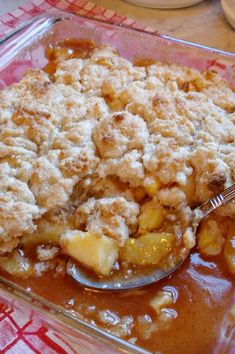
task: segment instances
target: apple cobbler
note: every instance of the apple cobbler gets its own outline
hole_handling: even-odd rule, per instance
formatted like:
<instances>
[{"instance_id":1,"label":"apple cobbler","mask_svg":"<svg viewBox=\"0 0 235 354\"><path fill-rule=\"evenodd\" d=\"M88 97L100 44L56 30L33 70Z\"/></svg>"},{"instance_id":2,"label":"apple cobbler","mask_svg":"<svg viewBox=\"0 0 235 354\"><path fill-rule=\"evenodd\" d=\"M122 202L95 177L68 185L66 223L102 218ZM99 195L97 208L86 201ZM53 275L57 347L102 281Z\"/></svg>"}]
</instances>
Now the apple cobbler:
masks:
<instances>
[{"instance_id":1,"label":"apple cobbler","mask_svg":"<svg viewBox=\"0 0 235 354\"><path fill-rule=\"evenodd\" d=\"M96 46L87 42L86 55L80 55L61 46L48 48L48 55L51 61L46 70L34 69L27 72L21 81L1 91L0 102L0 147L1 151L0 172L1 195L0 202L0 264L8 273L37 276L52 269L63 273L67 255L99 274L107 276L112 272L137 266L154 265L165 268L171 266L185 256L195 245L195 236L192 228L193 208L224 189L235 181L235 93L224 80L212 72L202 72L176 65L169 65L157 62L142 66L140 62L135 65L118 55L116 50L107 46ZM198 237L199 250L211 256L220 253L226 243L233 242L225 237L235 211L235 204L231 203L203 222ZM227 263L231 271L235 272L234 247L226 245L225 250Z\"/></svg>"}]
</instances>

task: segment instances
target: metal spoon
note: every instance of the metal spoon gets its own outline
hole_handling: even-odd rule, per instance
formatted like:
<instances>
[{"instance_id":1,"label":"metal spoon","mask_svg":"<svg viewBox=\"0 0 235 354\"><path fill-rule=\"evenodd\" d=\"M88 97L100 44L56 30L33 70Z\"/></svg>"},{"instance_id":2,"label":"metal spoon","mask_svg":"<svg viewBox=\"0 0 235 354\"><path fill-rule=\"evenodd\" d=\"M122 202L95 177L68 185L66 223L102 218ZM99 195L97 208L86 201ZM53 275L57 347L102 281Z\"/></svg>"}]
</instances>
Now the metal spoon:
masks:
<instances>
[{"instance_id":1,"label":"metal spoon","mask_svg":"<svg viewBox=\"0 0 235 354\"><path fill-rule=\"evenodd\" d=\"M69 260L67 264L67 273L78 283L84 287L95 290L102 291L106 290L111 291L131 290L133 289L140 288L158 281L168 276L177 270L187 257L188 253L184 259L180 260L174 267L166 271L159 269L144 270L125 276L123 274L119 274L105 278L97 276L87 272L85 269L74 264L72 260ZM235 198L235 183L221 193L210 199L208 201L194 209L194 218L193 223L195 232L201 220L213 211Z\"/></svg>"}]
</instances>

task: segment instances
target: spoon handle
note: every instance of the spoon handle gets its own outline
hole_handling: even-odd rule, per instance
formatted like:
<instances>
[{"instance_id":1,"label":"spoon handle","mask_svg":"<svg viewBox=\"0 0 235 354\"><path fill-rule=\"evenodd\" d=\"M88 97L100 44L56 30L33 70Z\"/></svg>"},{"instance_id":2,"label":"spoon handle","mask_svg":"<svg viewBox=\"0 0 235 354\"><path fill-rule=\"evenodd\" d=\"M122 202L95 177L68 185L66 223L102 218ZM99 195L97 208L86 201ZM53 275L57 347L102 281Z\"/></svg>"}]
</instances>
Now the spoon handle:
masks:
<instances>
[{"instance_id":1,"label":"spoon handle","mask_svg":"<svg viewBox=\"0 0 235 354\"><path fill-rule=\"evenodd\" d=\"M224 205L231 200L235 198L235 184L233 184L222 192L218 194L214 197L210 199L199 207L199 208L203 213L204 217L206 216L214 210Z\"/></svg>"}]
</instances>

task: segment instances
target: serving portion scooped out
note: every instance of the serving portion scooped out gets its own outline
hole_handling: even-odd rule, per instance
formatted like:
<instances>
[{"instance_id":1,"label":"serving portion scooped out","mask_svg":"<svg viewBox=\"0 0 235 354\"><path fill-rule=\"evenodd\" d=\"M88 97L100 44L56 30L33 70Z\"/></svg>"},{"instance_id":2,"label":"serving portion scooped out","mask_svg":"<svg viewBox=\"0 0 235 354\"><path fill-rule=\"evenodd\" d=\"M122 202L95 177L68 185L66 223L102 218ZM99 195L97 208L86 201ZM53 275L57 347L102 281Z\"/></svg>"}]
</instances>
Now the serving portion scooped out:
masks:
<instances>
[{"instance_id":1,"label":"serving portion scooped out","mask_svg":"<svg viewBox=\"0 0 235 354\"><path fill-rule=\"evenodd\" d=\"M78 284L90 289L101 290L116 291L125 290L138 289L156 282L168 277L180 267L186 259L189 253L181 253L178 257L178 262L175 256L174 261L166 267L159 266L160 260L170 254L172 248L169 242L174 236L169 233L157 233L151 232L132 240L130 237L129 243L124 245L122 252L127 255L127 260L136 266L140 265L141 267L130 270L128 272L121 272L119 267L118 271L107 278L95 277L82 269L71 261L67 262L66 270ZM201 205L194 209L193 214L192 225L194 233L196 236L198 227L204 218L208 217L211 213L235 199L235 183L225 190ZM218 245L212 240L219 236L213 233L216 231L211 228L204 230L205 236L201 237L202 246L204 245L207 253L217 254L218 250ZM234 247L232 238L228 237L227 247L225 251L225 256L232 272L233 267ZM66 241L70 249L66 253L73 255L75 251L78 247L73 247L73 242ZM76 244L77 234L76 231L74 235L71 235ZM146 265L152 265L148 268ZM122 260L122 256L119 258Z\"/></svg>"},{"instance_id":2,"label":"serving portion scooped out","mask_svg":"<svg viewBox=\"0 0 235 354\"><path fill-rule=\"evenodd\" d=\"M182 66L138 61L135 65L118 55L116 50L108 46L97 46L88 41L66 41L48 49L49 63L45 70L35 69L28 71L21 81L1 91L0 96L0 183L1 187L0 202L0 267L10 274L17 276L40 276L52 270L63 277L69 256L100 277L109 277L112 273L121 274L126 278L155 269L165 272L179 264L196 244L193 225L195 207L235 182L235 93L224 80L212 72L200 72ZM231 238L226 239L227 231L231 226L235 216L235 204L231 203L204 221L198 235L200 251L208 255L219 254L224 243L231 244ZM235 273L234 247L226 247L225 259L231 272Z\"/></svg>"}]
</instances>

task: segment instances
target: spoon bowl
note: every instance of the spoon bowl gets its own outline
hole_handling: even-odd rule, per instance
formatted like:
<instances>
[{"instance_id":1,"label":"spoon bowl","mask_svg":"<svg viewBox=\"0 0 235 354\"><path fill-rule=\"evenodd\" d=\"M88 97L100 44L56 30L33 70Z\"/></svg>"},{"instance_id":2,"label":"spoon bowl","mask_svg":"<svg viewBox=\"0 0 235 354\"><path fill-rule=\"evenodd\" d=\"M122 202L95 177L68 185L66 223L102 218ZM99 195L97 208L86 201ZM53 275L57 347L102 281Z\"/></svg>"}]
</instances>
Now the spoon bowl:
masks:
<instances>
[{"instance_id":1,"label":"spoon bowl","mask_svg":"<svg viewBox=\"0 0 235 354\"><path fill-rule=\"evenodd\" d=\"M91 289L99 291L124 291L136 289L141 288L150 284L157 282L162 279L168 276L172 273L176 271L184 261L185 259L182 260L177 263L174 268L171 268L167 270L153 268L155 267L153 265L150 270L150 268L144 268L140 271L132 273L130 276L124 276L123 274L115 273L107 277L100 277L88 272L83 268L78 266L70 259L67 263L66 270L69 275L78 283L88 289Z\"/></svg>"}]
</instances>

